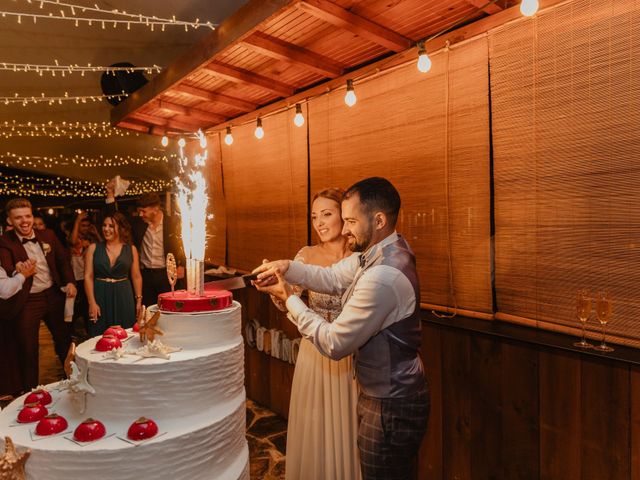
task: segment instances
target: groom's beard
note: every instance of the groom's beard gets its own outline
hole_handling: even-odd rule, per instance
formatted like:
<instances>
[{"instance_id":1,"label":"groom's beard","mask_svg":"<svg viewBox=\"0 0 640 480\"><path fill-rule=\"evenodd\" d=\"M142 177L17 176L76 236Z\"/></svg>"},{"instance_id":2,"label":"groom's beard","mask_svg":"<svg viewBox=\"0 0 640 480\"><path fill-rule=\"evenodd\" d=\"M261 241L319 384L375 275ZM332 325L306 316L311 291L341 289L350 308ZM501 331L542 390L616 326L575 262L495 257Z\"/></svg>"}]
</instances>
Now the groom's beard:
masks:
<instances>
[{"instance_id":1,"label":"groom's beard","mask_svg":"<svg viewBox=\"0 0 640 480\"><path fill-rule=\"evenodd\" d=\"M357 236L353 234L349 235L349 249L353 252L363 252L367 250L371 244L371 240L373 236L373 226L369 225L367 230L363 232Z\"/></svg>"}]
</instances>

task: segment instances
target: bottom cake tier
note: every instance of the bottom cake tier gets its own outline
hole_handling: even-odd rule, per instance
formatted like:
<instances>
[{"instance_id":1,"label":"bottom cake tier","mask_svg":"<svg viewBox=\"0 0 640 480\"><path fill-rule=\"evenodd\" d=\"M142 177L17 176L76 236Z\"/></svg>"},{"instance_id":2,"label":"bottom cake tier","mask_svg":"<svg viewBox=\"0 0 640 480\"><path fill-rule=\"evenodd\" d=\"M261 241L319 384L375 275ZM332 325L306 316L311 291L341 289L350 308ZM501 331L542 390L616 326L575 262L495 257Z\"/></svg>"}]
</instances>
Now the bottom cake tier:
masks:
<instances>
[{"instance_id":1,"label":"bottom cake tier","mask_svg":"<svg viewBox=\"0 0 640 480\"><path fill-rule=\"evenodd\" d=\"M245 433L246 418L244 393L231 401L204 412L169 421L158 420L159 432L157 436L142 443L132 444L124 440L129 425L124 422L110 422L106 424L108 436L95 442L79 444L72 441L73 428L85 418L71 405L66 393L58 396L53 385L49 386L55 400L50 410L65 417L69 423L69 433L51 437L38 437L33 434L36 424L16 424L15 420L23 404L24 396L17 399L0 413L0 446L4 447L4 436L11 437L19 452L28 447L32 452L26 464L27 480L68 480L72 479L117 480L163 479L170 480L186 479L195 480L226 480L249 479L249 456Z\"/></svg>"}]
</instances>

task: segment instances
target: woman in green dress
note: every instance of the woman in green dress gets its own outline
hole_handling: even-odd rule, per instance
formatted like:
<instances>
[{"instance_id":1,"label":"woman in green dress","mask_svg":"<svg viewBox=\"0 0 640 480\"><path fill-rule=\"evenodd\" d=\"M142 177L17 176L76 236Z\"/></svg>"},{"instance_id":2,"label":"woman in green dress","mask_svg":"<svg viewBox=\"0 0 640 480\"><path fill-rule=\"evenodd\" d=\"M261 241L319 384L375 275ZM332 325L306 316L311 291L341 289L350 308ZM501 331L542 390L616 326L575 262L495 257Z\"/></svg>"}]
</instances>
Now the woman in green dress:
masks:
<instances>
[{"instance_id":1,"label":"woman in green dress","mask_svg":"<svg viewBox=\"0 0 640 480\"><path fill-rule=\"evenodd\" d=\"M133 326L141 306L142 279L139 267L138 251L131 243L131 229L125 217L119 211L113 214L104 218L102 229L104 241L90 245L87 250L85 260L85 288L89 306L89 318L88 333L93 337L101 334L111 325L120 325L125 329Z\"/></svg>"}]
</instances>

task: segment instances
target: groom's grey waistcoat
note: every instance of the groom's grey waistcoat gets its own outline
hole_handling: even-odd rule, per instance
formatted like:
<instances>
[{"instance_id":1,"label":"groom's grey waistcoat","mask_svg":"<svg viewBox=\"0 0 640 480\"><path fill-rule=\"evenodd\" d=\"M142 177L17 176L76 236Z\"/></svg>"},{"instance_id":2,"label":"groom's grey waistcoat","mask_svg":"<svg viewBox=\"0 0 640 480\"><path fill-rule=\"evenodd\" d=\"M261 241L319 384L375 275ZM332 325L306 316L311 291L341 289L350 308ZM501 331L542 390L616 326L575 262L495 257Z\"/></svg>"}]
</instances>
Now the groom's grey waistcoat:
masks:
<instances>
[{"instance_id":1,"label":"groom's grey waistcoat","mask_svg":"<svg viewBox=\"0 0 640 480\"><path fill-rule=\"evenodd\" d=\"M406 241L401 237L396 241L384 247L380 253L366 262L363 271L377 265L386 265L399 270L408 278L415 292L415 308L411 315L385 328L369 339L355 354L355 368L358 382L364 394L378 398L397 398L406 397L419 392L425 384L423 367L418 352L421 342L420 299L419 286L414 255ZM356 280L343 298L343 305L352 294Z\"/></svg>"}]
</instances>

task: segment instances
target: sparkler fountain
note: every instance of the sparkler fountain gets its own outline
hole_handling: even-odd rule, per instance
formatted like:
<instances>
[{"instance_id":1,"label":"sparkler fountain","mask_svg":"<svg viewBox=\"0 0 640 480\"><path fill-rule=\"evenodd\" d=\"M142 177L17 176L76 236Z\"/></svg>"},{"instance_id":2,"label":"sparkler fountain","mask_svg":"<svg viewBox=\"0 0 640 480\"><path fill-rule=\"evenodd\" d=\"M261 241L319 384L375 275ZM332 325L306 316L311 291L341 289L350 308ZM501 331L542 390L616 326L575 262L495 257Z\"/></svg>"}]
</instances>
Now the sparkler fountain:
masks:
<instances>
[{"instance_id":1,"label":"sparkler fountain","mask_svg":"<svg viewBox=\"0 0 640 480\"><path fill-rule=\"evenodd\" d=\"M204 296L204 258L206 238L206 213L208 200L205 181L203 172L207 157L206 144L206 138L202 131L198 131L199 144L203 149L202 153L195 154L191 166L188 158L184 154L184 148L180 146L180 167L182 178L177 177L176 181L178 188L178 204L181 212L182 226L182 238L186 261L187 291L193 296Z\"/></svg>"}]
</instances>

